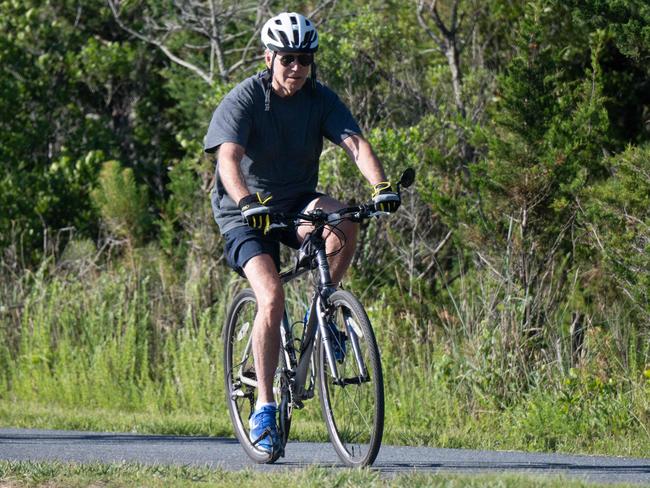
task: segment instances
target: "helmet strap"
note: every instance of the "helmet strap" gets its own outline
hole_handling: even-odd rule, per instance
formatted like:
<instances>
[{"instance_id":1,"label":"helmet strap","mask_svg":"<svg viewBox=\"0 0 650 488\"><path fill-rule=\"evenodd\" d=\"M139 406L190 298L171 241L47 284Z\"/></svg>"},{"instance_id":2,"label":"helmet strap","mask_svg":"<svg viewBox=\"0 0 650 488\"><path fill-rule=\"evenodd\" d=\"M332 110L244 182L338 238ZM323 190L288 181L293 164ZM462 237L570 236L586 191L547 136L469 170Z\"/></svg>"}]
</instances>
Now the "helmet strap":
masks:
<instances>
[{"instance_id":1,"label":"helmet strap","mask_svg":"<svg viewBox=\"0 0 650 488\"><path fill-rule=\"evenodd\" d=\"M315 90L316 88L316 83L317 71L316 64L314 61L311 66L311 79L312 89Z\"/></svg>"},{"instance_id":2,"label":"helmet strap","mask_svg":"<svg viewBox=\"0 0 650 488\"><path fill-rule=\"evenodd\" d=\"M266 112L270 111L270 98L272 89L273 75L273 68L275 59L278 53L274 51L273 53L272 60L270 68L267 68L268 76L267 83L265 91L265 110Z\"/></svg>"}]
</instances>

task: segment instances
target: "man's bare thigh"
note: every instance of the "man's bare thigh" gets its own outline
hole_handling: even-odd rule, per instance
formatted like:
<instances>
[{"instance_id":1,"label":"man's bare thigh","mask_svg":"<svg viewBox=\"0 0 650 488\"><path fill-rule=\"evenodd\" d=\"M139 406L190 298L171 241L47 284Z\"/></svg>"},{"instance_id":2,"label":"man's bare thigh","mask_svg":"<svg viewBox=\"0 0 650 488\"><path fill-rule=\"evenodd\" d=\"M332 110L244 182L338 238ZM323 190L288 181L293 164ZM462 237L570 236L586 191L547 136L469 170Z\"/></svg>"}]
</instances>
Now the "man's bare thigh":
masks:
<instances>
[{"instance_id":1,"label":"man's bare thigh","mask_svg":"<svg viewBox=\"0 0 650 488\"><path fill-rule=\"evenodd\" d=\"M323 195L311 201L304 209L303 213L306 213L315 209L319 208L327 212L334 212L347 206L336 199L326 195ZM309 225L300 225L297 229L297 235L300 242L302 242L307 235L309 233L313 230L313 226Z\"/></svg>"}]
</instances>

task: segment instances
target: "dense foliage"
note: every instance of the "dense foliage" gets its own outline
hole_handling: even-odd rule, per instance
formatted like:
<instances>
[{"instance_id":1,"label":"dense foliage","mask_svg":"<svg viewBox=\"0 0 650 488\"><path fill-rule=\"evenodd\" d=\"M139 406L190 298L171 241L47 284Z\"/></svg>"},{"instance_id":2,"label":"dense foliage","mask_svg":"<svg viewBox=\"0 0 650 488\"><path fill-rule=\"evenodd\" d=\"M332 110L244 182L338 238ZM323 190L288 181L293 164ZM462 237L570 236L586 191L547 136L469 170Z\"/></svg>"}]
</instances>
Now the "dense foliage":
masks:
<instances>
[{"instance_id":1,"label":"dense foliage","mask_svg":"<svg viewBox=\"0 0 650 488\"><path fill-rule=\"evenodd\" d=\"M115 375L129 395L153 397L161 387L160 409L188 406L182 398L182 347L171 344L183 323L204 334L209 304L228 300L232 277L221 260L221 242L209 208L208 194L214 164L201 153L202 141L213 108L236 82L262 67L258 28L270 12L288 8L312 13L321 34L318 73L348 103L393 179L407 166L416 167L418 179L397 216L364 227L350 282L367 300L375 322L385 322L385 358L395 366L416 350L419 365L430 364L436 389L443 385L467 409L507 409L524 395L542 410L552 408L536 395L550 384L573 412L585 397L621 398L637 384L645 394L623 403L633 416L610 419L610 410L585 402L583 431L614 426L622 431L650 424L650 334L650 4L644 0L506 0L279 2L226 1L0 0L0 385L27 401L35 373L56 393L72 377L87 399L101 390L114 399L117 391L103 382ZM321 188L340 198L367 198L368 186L340 149L327 147L322 157ZM84 298L60 315L41 308L64 303L66 285ZM131 350L133 360L114 372L111 364ZM84 376L85 366L101 364L99 380ZM101 308L104 296L119 303L117 311ZM127 409L136 404L131 396L118 401ZM555 441L544 440L534 446L553 449ZM525 413L522 424L534 425L535 417ZM133 337L111 337L131 329ZM73 392L62 404L74 405Z\"/></svg>"}]
</instances>

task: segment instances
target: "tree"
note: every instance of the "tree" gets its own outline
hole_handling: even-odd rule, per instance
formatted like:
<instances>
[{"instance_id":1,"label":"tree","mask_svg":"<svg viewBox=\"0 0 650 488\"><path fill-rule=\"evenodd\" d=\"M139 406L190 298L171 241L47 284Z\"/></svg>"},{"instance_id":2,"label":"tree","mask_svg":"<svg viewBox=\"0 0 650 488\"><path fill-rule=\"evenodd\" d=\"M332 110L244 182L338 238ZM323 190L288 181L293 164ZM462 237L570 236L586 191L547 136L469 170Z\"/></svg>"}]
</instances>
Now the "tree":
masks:
<instances>
[{"instance_id":1,"label":"tree","mask_svg":"<svg viewBox=\"0 0 650 488\"><path fill-rule=\"evenodd\" d=\"M480 219L481 240L475 243L482 253L491 248L490 256L480 255L482 263L495 270L499 270L505 253L507 275L513 277L524 298L523 328L530 331L543 331L547 318L565 297L562 291L569 272L577 264L576 235L582 231L576 224L580 193L586 188L607 178L608 172L603 160L603 151L610 147L608 115L603 94L602 53L609 37L602 31L592 32L575 24L571 10L560 1L535 1L528 6L518 34L518 52L498 81L499 99L492 112L494 122L489 131L489 154L475 168L485 201L484 210L488 219Z\"/></svg>"},{"instance_id":2,"label":"tree","mask_svg":"<svg viewBox=\"0 0 650 488\"><path fill-rule=\"evenodd\" d=\"M612 294L612 288L625 297L626 301L632 305L632 314L638 319L634 321L644 330L646 334L650 333L650 254L650 146L646 145L641 147L629 146L624 152L608 159L607 163L613 172L613 176L585 191L581 209L580 219L587 230L583 243L584 247L591 250L599 258L596 262L603 276L602 293Z\"/></svg>"},{"instance_id":3,"label":"tree","mask_svg":"<svg viewBox=\"0 0 650 488\"><path fill-rule=\"evenodd\" d=\"M35 259L43 244L44 229L76 228L79 232L94 235L97 230L95 212L90 203L89 193L102 161L113 158L132 166L137 179L147 182L159 199L164 191L166 158L180 155L179 146L174 137L173 121L165 111L173 104L165 91L159 71L163 65L160 57L152 56L141 46L132 44L114 23L104 2L97 0L92 2L4 2L0 4L0 57L5 73L0 80L0 129L3 133L0 149L0 164L3 168L0 178L0 248L14 240L22 241L28 260Z\"/></svg>"},{"instance_id":4,"label":"tree","mask_svg":"<svg viewBox=\"0 0 650 488\"><path fill-rule=\"evenodd\" d=\"M150 217L147 210L148 202L146 186L136 184L133 173L132 168L124 168L116 161L108 161L103 164L98 179L98 188L92 191L91 197L108 229L111 237L125 240L130 249L141 245L149 223Z\"/></svg>"},{"instance_id":5,"label":"tree","mask_svg":"<svg viewBox=\"0 0 650 488\"><path fill-rule=\"evenodd\" d=\"M121 28L136 38L157 47L172 61L187 69L210 85L216 81L227 82L231 79L232 73L260 61L258 41L262 24L269 16L269 0L258 2L247 1L241 2L233 2L218 0L191 0L151 1L143 3L122 2L118 0L107 0L114 18Z\"/></svg>"}]
</instances>

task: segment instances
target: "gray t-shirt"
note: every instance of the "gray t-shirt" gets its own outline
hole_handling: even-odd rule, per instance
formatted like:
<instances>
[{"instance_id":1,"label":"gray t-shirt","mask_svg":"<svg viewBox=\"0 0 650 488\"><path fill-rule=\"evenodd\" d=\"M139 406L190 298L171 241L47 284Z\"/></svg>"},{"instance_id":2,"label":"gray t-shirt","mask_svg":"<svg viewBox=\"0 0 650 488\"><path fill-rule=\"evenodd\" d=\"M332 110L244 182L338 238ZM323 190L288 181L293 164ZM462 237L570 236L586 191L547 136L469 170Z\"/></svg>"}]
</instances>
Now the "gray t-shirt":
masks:
<instances>
[{"instance_id":1,"label":"gray t-shirt","mask_svg":"<svg viewBox=\"0 0 650 488\"><path fill-rule=\"evenodd\" d=\"M265 102L263 73L259 73L238 84L221 102L214 113L204 141L204 150L209 153L215 152L223 142L237 143L245 148L245 154L241 162L241 170L251 193L260 192L271 193L273 197L269 204L280 208L290 200L302 194L315 191L317 185L319 160L325 137L338 145L348 136L361 133L360 128L347 108L333 91L318 82L314 90L309 79L301 90L292 96L283 98L271 93L270 111L265 111ZM214 216L222 234L244 224L236 203L228 196L217 169L216 184L211 194Z\"/></svg>"}]
</instances>

